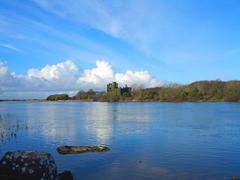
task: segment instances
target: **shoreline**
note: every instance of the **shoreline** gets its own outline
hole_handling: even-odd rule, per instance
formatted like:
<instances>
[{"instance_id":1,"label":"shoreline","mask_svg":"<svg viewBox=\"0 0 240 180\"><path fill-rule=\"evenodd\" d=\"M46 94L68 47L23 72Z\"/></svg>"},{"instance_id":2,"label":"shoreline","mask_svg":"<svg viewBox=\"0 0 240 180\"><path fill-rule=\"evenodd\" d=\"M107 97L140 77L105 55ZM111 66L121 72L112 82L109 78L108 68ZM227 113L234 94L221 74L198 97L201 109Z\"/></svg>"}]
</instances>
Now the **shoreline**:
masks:
<instances>
[{"instance_id":1,"label":"shoreline","mask_svg":"<svg viewBox=\"0 0 240 180\"><path fill-rule=\"evenodd\" d=\"M25 99L26 100L22 99L24 100L0 100L0 104L2 102L67 102L65 103L72 102L100 102L117 103L132 103L130 102L143 103L155 102L164 103L225 103L223 102L232 103L240 103L240 101L225 101L221 100L211 101L139 101L135 100L127 101L100 101L84 100L61 100L51 101L42 99L37 100Z\"/></svg>"}]
</instances>

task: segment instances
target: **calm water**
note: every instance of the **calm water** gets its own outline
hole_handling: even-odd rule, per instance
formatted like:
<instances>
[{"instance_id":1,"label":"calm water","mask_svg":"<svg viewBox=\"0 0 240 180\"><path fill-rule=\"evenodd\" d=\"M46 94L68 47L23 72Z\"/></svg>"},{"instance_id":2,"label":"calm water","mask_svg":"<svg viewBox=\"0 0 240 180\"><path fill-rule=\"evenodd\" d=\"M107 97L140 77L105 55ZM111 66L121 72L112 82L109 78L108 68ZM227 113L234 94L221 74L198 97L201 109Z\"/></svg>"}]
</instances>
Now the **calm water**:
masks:
<instances>
[{"instance_id":1,"label":"calm water","mask_svg":"<svg viewBox=\"0 0 240 180\"><path fill-rule=\"evenodd\" d=\"M62 102L52 103L37 103L17 102L5 103L0 103L0 132L2 131L0 146L0 155L2 156L5 151L14 150L38 150L51 152L58 166L58 170L72 170L75 179L147 179L228 179L233 176L240 176L240 103L66 103ZM111 151L106 153L91 153L76 155L59 155L55 150L57 146L66 145L99 145L99 143L111 147ZM17 131L16 136L11 135L11 131Z\"/></svg>"}]
</instances>

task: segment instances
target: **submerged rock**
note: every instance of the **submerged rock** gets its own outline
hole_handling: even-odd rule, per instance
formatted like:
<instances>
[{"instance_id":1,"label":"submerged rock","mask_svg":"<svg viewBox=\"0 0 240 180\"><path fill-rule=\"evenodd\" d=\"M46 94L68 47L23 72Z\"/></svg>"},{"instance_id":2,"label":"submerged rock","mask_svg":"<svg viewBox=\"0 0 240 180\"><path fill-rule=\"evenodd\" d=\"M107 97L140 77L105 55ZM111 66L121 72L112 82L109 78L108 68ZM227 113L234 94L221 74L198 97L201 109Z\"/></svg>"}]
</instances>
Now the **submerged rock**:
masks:
<instances>
[{"instance_id":1,"label":"submerged rock","mask_svg":"<svg viewBox=\"0 0 240 180\"><path fill-rule=\"evenodd\" d=\"M17 151L15 152L7 152L1 160L0 163L0 179L3 180L33 180L37 179L42 180L54 180L58 178L57 169L57 167L54 160L50 154L46 152L24 151Z\"/></svg>"},{"instance_id":2,"label":"submerged rock","mask_svg":"<svg viewBox=\"0 0 240 180\"><path fill-rule=\"evenodd\" d=\"M57 148L57 152L61 154L77 154L89 152L106 152L110 150L108 147L104 146L62 146Z\"/></svg>"},{"instance_id":3,"label":"submerged rock","mask_svg":"<svg viewBox=\"0 0 240 180\"><path fill-rule=\"evenodd\" d=\"M64 171L60 173L59 172L58 179L59 180L73 180L73 177L71 172L69 171Z\"/></svg>"}]
</instances>

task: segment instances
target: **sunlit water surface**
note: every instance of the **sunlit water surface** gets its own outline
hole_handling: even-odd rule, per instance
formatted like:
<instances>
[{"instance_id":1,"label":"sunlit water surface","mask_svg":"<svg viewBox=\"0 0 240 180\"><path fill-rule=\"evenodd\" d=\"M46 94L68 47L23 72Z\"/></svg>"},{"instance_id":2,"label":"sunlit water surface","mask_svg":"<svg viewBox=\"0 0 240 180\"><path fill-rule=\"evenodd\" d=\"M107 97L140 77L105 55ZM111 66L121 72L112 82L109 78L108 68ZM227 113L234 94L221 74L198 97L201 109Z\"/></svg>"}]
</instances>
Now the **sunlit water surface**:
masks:
<instances>
[{"instance_id":1,"label":"sunlit water surface","mask_svg":"<svg viewBox=\"0 0 240 180\"><path fill-rule=\"evenodd\" d=\"M233 176L240 176L240 103L91 103L67 102L40 103L18 102L4 102L0 104L0 131L1 135L0 150L1 157L6 151L21 150L32 150L47 151L52 154L57 164L59 171L64 170L71 170L75 179L158 179L228 179ZM63 145L106 145L111 148L111 152L101 153L88 153L76 155L61 155L56 152L56 147Z\"/></svg>"}]
</instances>

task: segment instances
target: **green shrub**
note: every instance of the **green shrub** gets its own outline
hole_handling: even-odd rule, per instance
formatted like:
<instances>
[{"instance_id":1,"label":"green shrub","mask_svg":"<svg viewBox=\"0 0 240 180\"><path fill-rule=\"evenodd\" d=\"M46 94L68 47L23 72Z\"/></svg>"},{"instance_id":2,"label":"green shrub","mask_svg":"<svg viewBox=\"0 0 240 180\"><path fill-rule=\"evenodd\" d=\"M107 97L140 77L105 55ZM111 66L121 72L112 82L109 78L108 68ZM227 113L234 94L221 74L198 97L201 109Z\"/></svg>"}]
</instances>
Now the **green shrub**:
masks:
<instances>
[{"instance_id":1,"label":"green shrub","mask_svg":"<svg viewBox=\"0 0 240 180\"><path fill-rule=\"evenodd\" d=\"M47 100L50 101L55 101L64 100L68 100L69 98L70 97L66 94L54 94L56 95L51 95L47 97Z\"/></svg>"}]
</instances>

